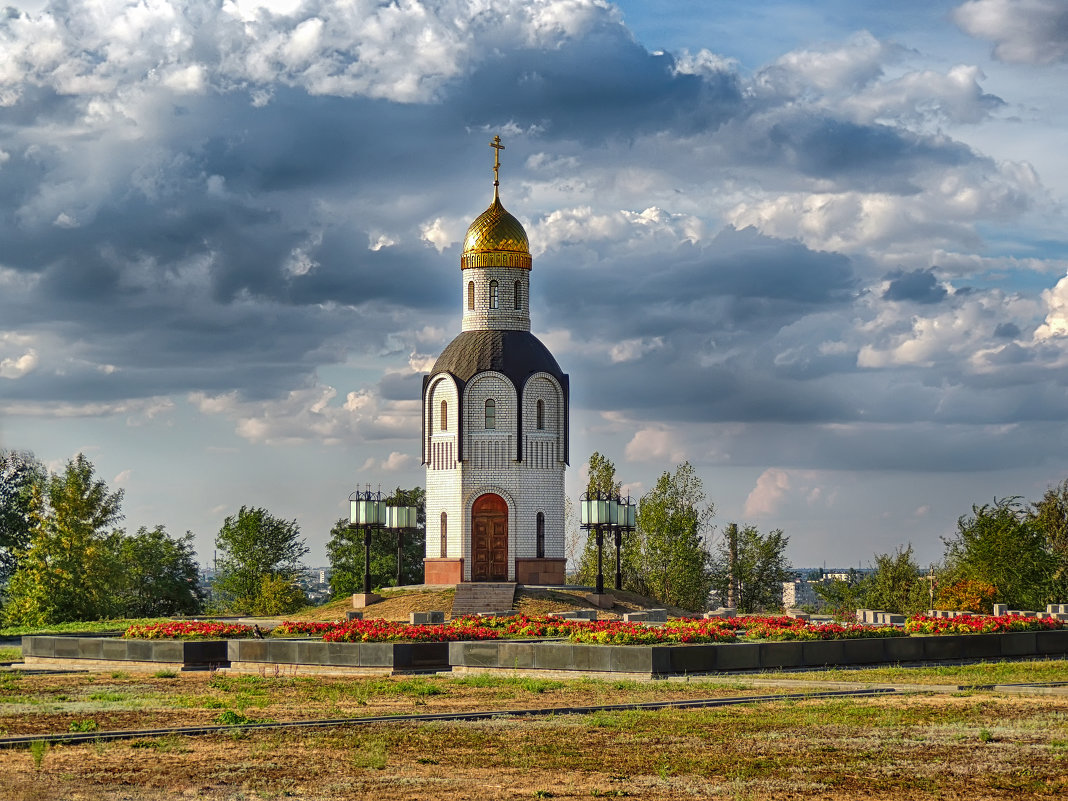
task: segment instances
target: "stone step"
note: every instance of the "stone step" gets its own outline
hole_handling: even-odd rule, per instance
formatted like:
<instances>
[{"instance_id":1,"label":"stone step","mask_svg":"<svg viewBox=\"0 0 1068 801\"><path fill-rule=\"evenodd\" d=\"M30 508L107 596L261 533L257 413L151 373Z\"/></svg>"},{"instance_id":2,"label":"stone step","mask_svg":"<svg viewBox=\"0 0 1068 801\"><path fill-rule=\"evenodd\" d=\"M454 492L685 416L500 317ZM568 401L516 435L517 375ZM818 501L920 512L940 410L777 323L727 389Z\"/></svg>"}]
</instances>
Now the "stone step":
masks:
<instances>
[{"instance_id":1,"label":"stone step","mask_svg":"<svg viewBox=\"0 0 1068 801\"><path fill-rule=\"evenodd\" d=\"M513 608L516 583L496 583L470 582L456 585L456 593L454 597L452 612L452 617L485 612L507 612Z\"/></svg>"}]
</instances>

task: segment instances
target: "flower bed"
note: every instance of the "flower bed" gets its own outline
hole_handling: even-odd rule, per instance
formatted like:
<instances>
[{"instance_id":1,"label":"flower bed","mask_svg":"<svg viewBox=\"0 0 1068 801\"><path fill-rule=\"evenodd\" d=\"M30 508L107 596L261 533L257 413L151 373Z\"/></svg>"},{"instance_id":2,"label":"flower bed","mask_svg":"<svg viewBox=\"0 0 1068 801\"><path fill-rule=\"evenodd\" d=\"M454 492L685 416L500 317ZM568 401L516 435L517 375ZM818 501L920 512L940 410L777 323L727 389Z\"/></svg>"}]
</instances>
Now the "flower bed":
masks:
<instances>
[{"instance_id":1,"label":"flower bed","mask_svg":"<svg viewBox=\"0 0 1068 801\"><path fill-rule=\"evenodd\" d=\"M769 616L730 619L731 624L745 629L745 639L756 640L790 641L795 640L833 640L896 637L908 636L908 632L897 626L868 626L852 623L848 624L832 623L813 623L785 616Z\"/></svg>"},{"instance_id":2,"label":"flower bed","mask_svg":"<svg viewBox=\"0 0 1068 801\"><path fill-rule=\"evenodd\" d=\"M483 626L471 625L460 625L463 621L455 621L450 624L426 625L417 625L381 620L356 620L345 623L339 623L331 630L324 633L321 638L328 642L396 642L400 641L421 642L448 642L499 639L501 635L497 630Z\"/></svg>"},{"instance_id":3,"label":"flower bed","mask_svg":"<svg viewBox=\"0 0 1068 801\"><path fill-rule=\"evenodd\" d=\"M905 628L908 633L927 635L953 634L994 633L1057 630L1064 627L1063 622L1053 619L1017 616L990 616L963 615L953 618L939 618L924 616L912 616L906 621Z\"/></svg>"},{"instance_id":4,"label":"flower bed","mask_svg":"<svg viewBox=\"0 0 1068 801\"><path fill-rule=\"evenodd\" d=\"M202 639L224 639L253 637L253 627L237 624L231 624L214 621L170 621L172 622L143 625L132 625L124 632L123 637L129 639L181 639L185 640Z\"/></svg>"},{"instance_id":5,"label":"flower bed","mask_svg":"<svg viewBox=\"0 0 1068 801\"><path fill-rule=\"evenodd\" d=\"M306 635L322 637L327 633L345 625L337 621L327 622L301 621L285 621L270 631L271 636L282 637L288 637Z\"/></svg>"}]
</instances>

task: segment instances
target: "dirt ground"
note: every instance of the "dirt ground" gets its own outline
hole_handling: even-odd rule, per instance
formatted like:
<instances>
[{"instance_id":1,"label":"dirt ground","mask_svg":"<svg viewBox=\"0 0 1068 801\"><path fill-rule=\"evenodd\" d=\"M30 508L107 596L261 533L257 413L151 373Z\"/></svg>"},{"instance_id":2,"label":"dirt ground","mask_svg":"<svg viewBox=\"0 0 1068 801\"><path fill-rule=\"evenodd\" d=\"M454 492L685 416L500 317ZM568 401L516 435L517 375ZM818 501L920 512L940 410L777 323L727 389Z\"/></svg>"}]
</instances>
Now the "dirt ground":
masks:
<instances>
[{"instance_id":1,"label":"dirt ground","mask_svg":"<svg viewBox=\"0 0 1068 801\"><path fill-rule=\"evenodd\" d=\"M384 600L362 609L364 617L407 622L410 612L443 611L451 617L454 589L442 589L383 591ZM567 588L539 589L518 587L514 609L529 615L543 615L548 613L580 609L597 609L583 597L587 591ZM613 608L596 610L602 619L620 619L624 613L663 606L643 596L627 591L606 590L617 600ZM346 612L353 608L349 599L342 599L293 615L289 619L302 620L328 621L343 618ZM671 617L685 616L687 611L674 607L666 607Z\"/></svg>"},{"instance_id":2,"label":"dirt ground","mask_svg":"<svg viewBox=\"0 0 1068 801\"><path fill-rule=\"evenodd\" d=\"M157 799L404 799L408 801L622 797L648 799L737 798L931 799L1062 798L1068 795L1068 698L1061 696L1014 696L979 692L951 695L917 694L857 699L811 699L692 710L610 712L461 722L401 722L315 730L247 731L196 737L168 736L127 741L0 750L0 799L58 799L153 801ZM148 676L114 674L0 674L0 724L6 733L127 728L204 723L220 719L288 720L463 709L499 709L752 693L743 678L731 683L560 681L503 676L358 678L203 674Z\"/></svg>"}]
</instances>

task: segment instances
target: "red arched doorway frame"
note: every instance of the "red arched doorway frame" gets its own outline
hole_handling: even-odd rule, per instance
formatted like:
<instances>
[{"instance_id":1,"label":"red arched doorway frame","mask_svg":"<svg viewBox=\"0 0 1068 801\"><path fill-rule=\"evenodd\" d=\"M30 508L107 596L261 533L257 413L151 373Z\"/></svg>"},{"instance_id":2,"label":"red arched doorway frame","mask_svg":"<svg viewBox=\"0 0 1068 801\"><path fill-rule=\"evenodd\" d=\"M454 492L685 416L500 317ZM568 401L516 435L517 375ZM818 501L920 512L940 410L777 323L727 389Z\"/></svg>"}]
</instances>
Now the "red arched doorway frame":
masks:
<instances>
[{"instance_id":1,"label":"red arched doorway frame","mask_svg":"<svg viewBox=\"0 0 1068 801\"><path fill-rule=\"evenodd\" d=\"M508 581L508 504L499 494L487 493L477 497L472 507L472 575L472 581Z\"/></svg>"}]
</instances>

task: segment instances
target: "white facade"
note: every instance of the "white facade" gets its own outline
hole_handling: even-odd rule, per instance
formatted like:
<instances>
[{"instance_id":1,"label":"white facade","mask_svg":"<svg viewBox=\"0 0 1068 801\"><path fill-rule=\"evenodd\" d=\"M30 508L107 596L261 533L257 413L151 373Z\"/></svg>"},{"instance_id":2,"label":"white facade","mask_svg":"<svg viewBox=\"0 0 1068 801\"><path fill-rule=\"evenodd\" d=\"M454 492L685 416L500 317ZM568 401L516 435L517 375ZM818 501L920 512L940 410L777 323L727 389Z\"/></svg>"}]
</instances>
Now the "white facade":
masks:
<instances>
[{"instance_id":1,"label":"white facade","mask_svg":"<svg viewBox=\"0 0 1068 801\"><path fill-rule=\"evenodd\" d=\"M501 580L546 583L545 576L559 576L550 583L564 583L564 474L568 459L568 379L544 345L529 332L530 259L522 226L501 207L495 192L494 203L471 225L461 263L461 332L443 352L429 375L423 379L422 459L426 466L426 563L427 582ZM496 503L495 495L507 506L506 547L502 529L496 529L491 548L494 576L489 579L479 565L485 566L485 541L476 532L486 530L485 504ZM507 236L509 250L493 250ZM493 525L502 525L499 505ZM523 251L514 250L518 240Z\"/></svg>"}]
</instances>

